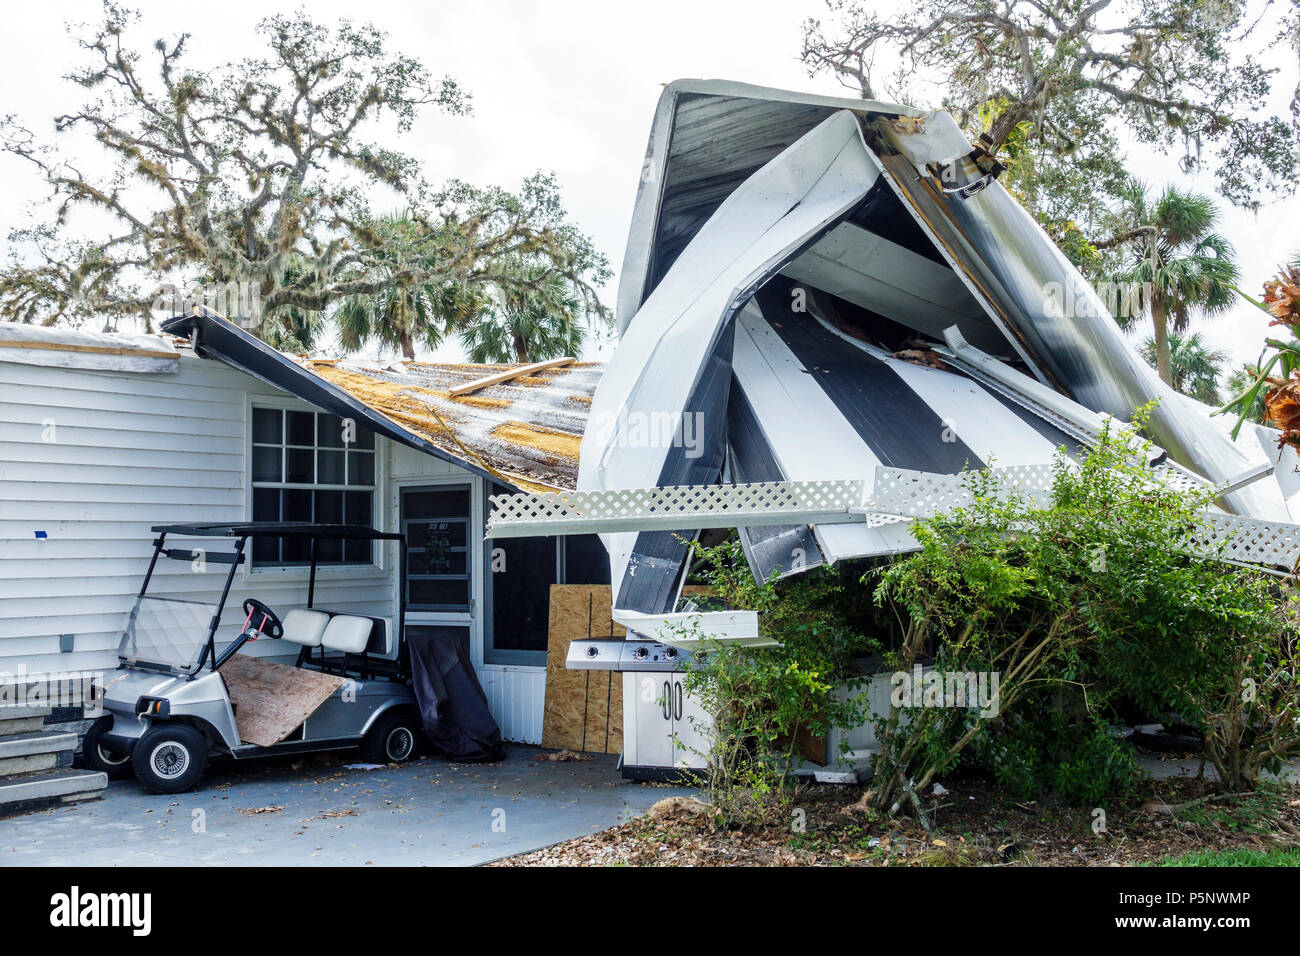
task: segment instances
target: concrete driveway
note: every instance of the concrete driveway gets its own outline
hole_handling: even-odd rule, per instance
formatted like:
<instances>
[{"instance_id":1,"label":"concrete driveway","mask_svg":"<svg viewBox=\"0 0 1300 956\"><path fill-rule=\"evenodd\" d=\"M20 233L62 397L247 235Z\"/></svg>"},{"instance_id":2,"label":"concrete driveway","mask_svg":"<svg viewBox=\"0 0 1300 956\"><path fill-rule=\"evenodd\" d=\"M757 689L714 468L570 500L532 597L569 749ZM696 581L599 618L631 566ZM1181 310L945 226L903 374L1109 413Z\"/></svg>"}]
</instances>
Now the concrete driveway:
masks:
<instances>
[{"instance_id":1,"label":"concrete driveway","mask_svg":"<svg viewBox=\"0 0 1300 956\"><path fill-rule=\"evenodd\" d=\"M0 865L472 865L535 849L609 827L646 812L659 798L692 791L627 783L620 778L613 755L568 762L538 760L538 748L512 747L504 763L493 765L452 764L437 758L373 770L349 769L358 759L354 752L211 766L198 791L172 797L147 794L132 780L112 782L103 799L0 820Z\"/></svg>"}]
</instances>

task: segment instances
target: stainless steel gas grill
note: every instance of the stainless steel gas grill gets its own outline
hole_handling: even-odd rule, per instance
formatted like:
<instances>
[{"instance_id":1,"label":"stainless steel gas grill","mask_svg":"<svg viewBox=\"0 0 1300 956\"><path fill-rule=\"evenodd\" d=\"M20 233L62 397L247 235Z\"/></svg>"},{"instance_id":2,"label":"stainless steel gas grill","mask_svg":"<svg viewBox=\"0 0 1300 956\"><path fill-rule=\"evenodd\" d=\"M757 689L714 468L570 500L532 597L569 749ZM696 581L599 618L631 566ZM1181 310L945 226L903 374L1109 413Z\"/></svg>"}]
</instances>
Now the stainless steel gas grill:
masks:
<instances>
[{"instance_id":1,"label":"stainless steel gas grill","mask_svg":"<svg viewBox=\"0 0 1300 956\"><path fill-rule=\"evenodd\" d=\"M643 638L631 631L627 639L591 639L571 642L566 658L567 669L622 672L623 680L623 777L636 780L666 779L706 767L708 715L686 692L683 665L692 658L690 652L665 643Z\"/></svg>"},{"instance_id":2,"label":"stainless steel gas grill","mask_svg":"<svg viewBox=\"0 0 1300 956\"><path fill-rule=\"evenodd\" d=\"M603 639L571 642L566 659L566 668L576 670L626 671L675 671L691 657L689 653L667 644L630 636L627 640Z\"/></svg>"}]
</instances>

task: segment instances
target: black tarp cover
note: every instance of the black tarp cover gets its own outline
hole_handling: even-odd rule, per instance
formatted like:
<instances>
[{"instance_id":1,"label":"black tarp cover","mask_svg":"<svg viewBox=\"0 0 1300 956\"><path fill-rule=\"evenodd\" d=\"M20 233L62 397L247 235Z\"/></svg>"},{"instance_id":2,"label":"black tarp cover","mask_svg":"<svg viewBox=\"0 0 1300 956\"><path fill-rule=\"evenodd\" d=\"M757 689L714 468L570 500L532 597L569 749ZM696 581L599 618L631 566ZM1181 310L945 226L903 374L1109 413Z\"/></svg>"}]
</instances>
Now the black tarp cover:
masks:
<instances>
[{"instance_id":1,"label":"black tarp cover","mask_svg":"<svg viewBox=\"0 0 1300 956\"><path fill-rule=\"evenodd\" d=\"M419 702L424 729L428 737L441 753L456 760L476 762L492 762L504 758L504 747L499 728L491 714L486 697L469 663L463 659L457 642L428 635L408 633L406 639L410 655L413 688Z\"/></svg>"}]
</instances>

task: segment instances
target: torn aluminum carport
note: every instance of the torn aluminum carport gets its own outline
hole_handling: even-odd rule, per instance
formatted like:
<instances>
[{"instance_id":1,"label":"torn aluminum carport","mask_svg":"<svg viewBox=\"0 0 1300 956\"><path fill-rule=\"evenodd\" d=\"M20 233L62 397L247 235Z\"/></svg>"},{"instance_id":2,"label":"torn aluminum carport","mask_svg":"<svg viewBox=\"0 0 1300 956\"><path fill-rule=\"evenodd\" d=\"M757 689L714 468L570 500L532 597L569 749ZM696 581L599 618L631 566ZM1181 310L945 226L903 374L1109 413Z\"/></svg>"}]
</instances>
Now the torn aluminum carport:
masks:
<instances>
[{"instance_id":1,"label":"torn aluminum carport","mask_svg":"<svg viewBox=\"0 0 1300 956\"><path fill-rule=\"evenodd\" d=\"M700 528L737 526L753 569L760 577L848 558L899 553L912 547L906 514L892 513L863 490L891 471L941 477L986 465L1046 467L1060 445L1075 453L1096 435L1103 414L1126 420L1143 402L1161 400L1151 429L1172 460L1160 463L1162 478L1191 482L1198 475L1223 487L1225 509L1266 524L1288 541L1292 507L1300 508L1293 459L1267 470L1268 429L1255 429L1237 445L1203 407L1167 389L1131 351L1096 294L999 183L967 180L969 146L949 116L853 100L836 101L727 83L673 83L660 98L618 293L622 341L596 394L582 450L577 495L543 496L560 519L578 517L571 530L605 530L618 608L654 614L673 610L683 576L687 537ZM792 506L774 509L747 497L754 490L778 496L799 488ZM529 507L521 498L512 518L499 506L492 533L503 537ZM645 422L677 421L670 440ZM852 503L820 500L834 494L858 495Z\"/></svg>"}]
</instances>

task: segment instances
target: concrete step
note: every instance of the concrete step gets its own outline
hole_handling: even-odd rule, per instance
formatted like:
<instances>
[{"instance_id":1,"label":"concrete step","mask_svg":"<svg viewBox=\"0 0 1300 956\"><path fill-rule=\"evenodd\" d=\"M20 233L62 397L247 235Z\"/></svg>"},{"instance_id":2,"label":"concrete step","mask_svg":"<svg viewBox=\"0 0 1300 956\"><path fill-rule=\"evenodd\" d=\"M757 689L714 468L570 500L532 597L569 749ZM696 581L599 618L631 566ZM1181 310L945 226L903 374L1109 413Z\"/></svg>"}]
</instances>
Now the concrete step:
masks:
<instances>
[{"instance_id":1,"label":"concrete step","mask_svg":"<svg viewBox=\"0 0 1300 956\"><path fill-rule=\"evenodd\" d=\"M74 751L79 741L76 733L43 731L23 733L0 737L0 759L41 754L53 754L65 751Z\"/></svg>"},{"instance_id":2,"label":"concrete step","mask_svg":"<svg viewBox=\"0 0 1300 956\"><path fill-rule=\"evenodd\" d=\"M45 718L40 716L33 716L24 718L12 718L6 719L0 718L0 740L19 734L24 734L41 730L45 725Z\"/></svg>"},{"instance_id":3,"label":"concrete step","mask_svg":"<svg viewBox=\"0 0 1300 956\"><path fill-rule=\"evenodd\" d=\"M0 813L7 813L27 806L51 802L70 802L97 797L107 786L107 776L104 772L72 769L59 769L50 771L26 774L6 779L0 780Z\"/></svg>"},{"instance_id":4,"label":"concrete step","mask_svg":"<svg viewBox=\"0 0 1300 956\"><path fill-rule=\"evenodd\" d=\"M77 734L39 731L0 737L0 779L15 774L35 772L70 766L78 743Z\"/></svg>"},{"instance_id":5,"label":"concrete step","mask_svg":"<svg viewBox=\"0 0 1300 956\"><path fill-rule=\"evenodd\" d=\"M23 719L36 717L43 719L52 715L52 708L48 706L13 706L5 705L0 707L0 727L6 721L12 719Z\"/></svg>"},{"instance_id":6,"label":"concrete step","mask_svg":"<svg viewBox=\"0 0 1300 956\"><path fill-rule=\"evenodd\" d=\"M44 726L44 722L52 713L51 708L35 706L0 706L0 739L19 734L24 734L39 730Z\"/></svg>"}]
</instances>

